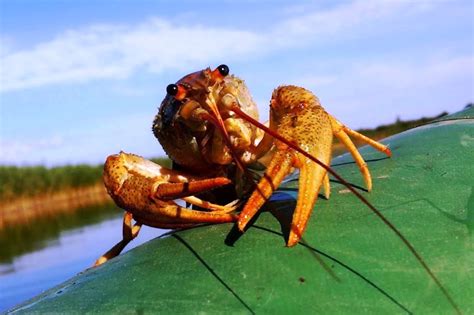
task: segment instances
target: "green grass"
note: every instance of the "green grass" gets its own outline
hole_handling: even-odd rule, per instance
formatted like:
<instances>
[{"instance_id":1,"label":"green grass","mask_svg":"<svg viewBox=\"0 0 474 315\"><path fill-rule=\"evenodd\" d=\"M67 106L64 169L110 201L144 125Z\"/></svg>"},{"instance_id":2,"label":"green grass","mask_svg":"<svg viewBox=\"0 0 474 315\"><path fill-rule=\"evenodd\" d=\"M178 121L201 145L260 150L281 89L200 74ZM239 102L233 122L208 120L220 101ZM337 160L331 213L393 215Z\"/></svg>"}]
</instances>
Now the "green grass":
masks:
<instances>
[{"instance_id":1,"label":"green grass","mask_svg":"<svg viewBox=\"0 0 474 315\"><path fill-rule=\"evenodd\" d=\"M81 187L91 185L95 183L100 179L102 172L102 166L77 165L75 166L67 166L48 168L41 166L22 167L10 166L0 166L0 181L3 183L0 186L0 199L3 200L21 196L31 196L41 193L58 191L63 189Z\"/></svg>"},{"instance_id":2,"label":"green grass","mask_svg":"<svg viewBox=\"0 0 474 315\"><path fill-rule=\"evenodd\" d=\"M357 131L367 136L372 138L376 138L387 137L394 134L397 134L406 130L411 129L418 126L423 125L429 122L442 117L448 114L447 112L444 112L434 117L423 117L419 119L403 121L404 120L397 119L395 123L384 125L379 126L373 129L361 129Z\"/></svg>"},{"instance_id":3,"label":"green grass","mask_svg":"<svg viewBox=\"0 0 474 315\"><path fill-rule=\"evenodd\" d=\"M38 194L55 192L67 189L89 186L101 181L103 169L103 165L88 165L83 164L79 165L71 165L49 168L42 166L30 166L26 167L8 166L0 166L0 200L8 200L19 197L33 196ZM152 160L165 166L171 165L168 158L157 158Z\"/></svg>"}]
</instances>

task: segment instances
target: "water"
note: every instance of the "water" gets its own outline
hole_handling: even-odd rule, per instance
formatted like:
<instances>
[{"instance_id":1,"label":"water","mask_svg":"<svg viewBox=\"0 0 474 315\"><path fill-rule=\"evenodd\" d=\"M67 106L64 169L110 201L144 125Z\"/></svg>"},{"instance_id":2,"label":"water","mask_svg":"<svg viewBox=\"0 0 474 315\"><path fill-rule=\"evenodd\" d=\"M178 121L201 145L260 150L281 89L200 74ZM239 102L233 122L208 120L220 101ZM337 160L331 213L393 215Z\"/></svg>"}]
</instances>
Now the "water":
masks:
<instances>
[{"instance_id":1,"label":"water","mask_svg":"<svg viewBox=\"0 0 474 315\"><path fill-rule=\"evenodd\" d=\"M93 208L47 220L35 221L32 226L7 229L0 232L0 312L5 311L20 303L29 299L54 286L61 283L87 268L91 267L95 260L109 249L121 239L122 219L123 213L110 205L105 208ZM155 229L144 226L141 230L139 236L128 245L125 251L163 234L166 230Z\"/></svg>"}]
</instances>

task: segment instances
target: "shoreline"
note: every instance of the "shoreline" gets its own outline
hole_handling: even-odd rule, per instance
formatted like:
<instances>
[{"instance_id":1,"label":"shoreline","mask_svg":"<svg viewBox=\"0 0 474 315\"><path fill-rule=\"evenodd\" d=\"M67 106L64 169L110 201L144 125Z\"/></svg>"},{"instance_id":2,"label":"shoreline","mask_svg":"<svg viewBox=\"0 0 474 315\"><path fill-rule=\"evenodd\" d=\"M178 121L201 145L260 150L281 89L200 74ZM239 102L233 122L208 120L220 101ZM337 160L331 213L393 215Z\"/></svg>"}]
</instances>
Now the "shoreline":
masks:
<instances>
[{"instance_id":1,"label":"shoreline","mask_svg":"<svg viewBox=\"0 0 474 315\"><path fill-rule=\"evenodd\" d=\"M50 216L54 216L61 213L66 213L73 212L78 209L84 207L103 204L109 202L113 202L107 193L102 182L99 182L94 185L51 193L28 197L22 197L9 200L1 201L0 206L0 231L9 225L16 225L30 223L36 219Z\"/></svg>"}]
</instances>

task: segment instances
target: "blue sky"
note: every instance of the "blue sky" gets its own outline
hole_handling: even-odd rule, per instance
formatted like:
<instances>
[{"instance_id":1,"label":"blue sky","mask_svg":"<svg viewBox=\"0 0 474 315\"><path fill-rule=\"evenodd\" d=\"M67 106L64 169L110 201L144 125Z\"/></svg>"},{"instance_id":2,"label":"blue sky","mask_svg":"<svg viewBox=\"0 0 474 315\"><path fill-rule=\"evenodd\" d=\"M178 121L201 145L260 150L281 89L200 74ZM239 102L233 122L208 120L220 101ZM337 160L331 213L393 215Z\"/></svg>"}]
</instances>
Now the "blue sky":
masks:
<instances>
[{"instance_id":1,"label":"blue sky","mask_svg":"<svg viewBox=\"0 0 474 315\"><path fill-rule=\"evenodd\" d=\"M398 117L408 119L460 110L474 99L474 7L473 1L291 1L21 1L1 0L0 5L0 164L31 165L39 164L54 165L103 162L107 155L123 150L149 157L165 155L151 132L151 123L168 85L186 74L209 66L214 67L222 63L228 64L232 72L245 80L259 106L262 121L268 118L268 104L273 88L283 84L297 84L312 90L320 99L325 109L352 128L371 127L392 122Z\"/></svg>"}]
</instances>

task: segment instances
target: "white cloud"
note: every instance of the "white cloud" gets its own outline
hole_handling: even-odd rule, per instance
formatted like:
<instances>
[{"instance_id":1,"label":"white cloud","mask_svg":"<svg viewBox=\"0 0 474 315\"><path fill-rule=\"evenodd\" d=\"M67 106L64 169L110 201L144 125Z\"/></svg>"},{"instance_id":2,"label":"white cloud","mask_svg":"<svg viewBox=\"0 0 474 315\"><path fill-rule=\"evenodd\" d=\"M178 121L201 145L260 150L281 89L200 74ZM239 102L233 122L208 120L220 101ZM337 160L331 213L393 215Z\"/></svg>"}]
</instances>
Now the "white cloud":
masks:
<instances>
[{"instance_id":1,"label":"white cloud","mask_svg":"<svg viewBox=\"0 0 474 315\"><path fill-rule=\"evenodd\" d=\"M231 52L231 58L250 53L257 50L259 39L257 35L245 31L207 28L202 26L194 27L179 27L159 19L152 19L144 23L132 26L114 25L105 25L93 26L85 29L68 31L47 42L39 44L31 50L12 52L1 57L2 72L0 84L0 90L5 91L62 82L79 82L93 79L110 78L126 78L140 67L144 67L150 71L159 72L169 68L185 69L192 63L205 63L210 60L226 57Z\"/></svg>"},{"instance_id":2,"label":"white cloud","mask_svg":"<svg viewBox=\"0 0 474 315\"><path fill-rule=\"evenodd\" d=\"M356 1L322 11L300 14L269 26L267 30L254 31L220 28L214 28L198 25L180 26L163 19L153 18L143 23L135 25L94 25L87 28L66 31L50 41L41 43L28 50L15 51L10 49L3 52L0 56L1 71L0 82L0 92L65 82L79 82L97 79L109 79L126 78L141 68L154 72L161 72L167 69L175 69L186 70L197 64L201 65L217 59L232 61L239 58L248 58L260 53L267 53L272 50L336 38L336 34L342 38L348 33L356 33L375 21L381 21L388 17L395 17L405 11L414 12L416 7L421 7L424 2L392 1ZM368 31L374 32L376 28Z\"/></svg>"},{"instance_id":3,"label":"white cloud","mask_svg":"<svg viewBox=\"0 0 474 315\"><path fill-rule=\"evenodd\" d=\"M474 57L470 56L460 56L439 60L432 60L421 64L417 64L406 62L393 62L387 61L355 66L352 70L353 75L358 74L359 78L365 82L372 81L376 86L399 89L408 88L415 86L434 86L455 79L463 78L468 79L469 73L473 74L474 68ZM469 71L465 70L472 69Z\"/></svg>"},{"instance_id":4,"label":"white cloud","mask_svg":"<svg viewBox=\"0 0 474 315\"><path fill-rule=\"evenodd\" d=\"M406 1L400 0L378 1L362 0L347 3L325 10L311 10L305 13L301 13L296 16L283 21L275 27L273 37L279 42L284 45L288 45L290 41L294 45L304 44L311 41L342 40L347 37L356 36L367 32L371 33L375 33L379 31L376 23L382 23L387 24L389 19L397 18L401 15L413 14L429 8L424 1Z\"/></svg>"},{"instance_id":5,"label":"white cloud","mask_svg":"<svg viewBox=\"0 0 474 315\"><path fill-rule=\"evenodd\" d=\"M380 59L356 63L349 67L341 70L331 72L331 74L318 73L317 75L309 74L303 74L291 80L291 83L303 86L312 89L318 89L323 85L328 86L341 83L345 86L350 86L356 84L361 83L369 89L382 89L391 90L408 89L410 90L416 87L424 87L441 86L455 80L473 80L472 75L474 71L474 56L448 56L446 57L417 63L397 60Z\"/></svg>"}]
</instances>

